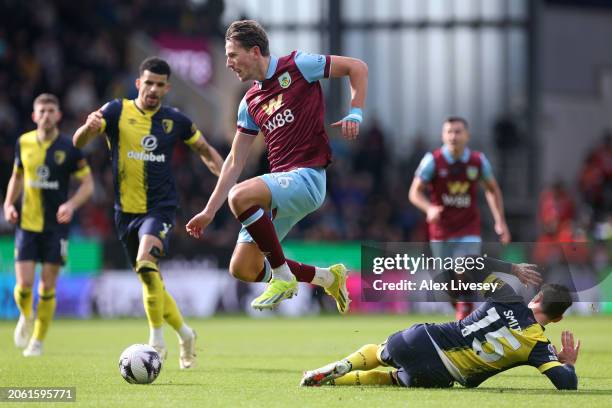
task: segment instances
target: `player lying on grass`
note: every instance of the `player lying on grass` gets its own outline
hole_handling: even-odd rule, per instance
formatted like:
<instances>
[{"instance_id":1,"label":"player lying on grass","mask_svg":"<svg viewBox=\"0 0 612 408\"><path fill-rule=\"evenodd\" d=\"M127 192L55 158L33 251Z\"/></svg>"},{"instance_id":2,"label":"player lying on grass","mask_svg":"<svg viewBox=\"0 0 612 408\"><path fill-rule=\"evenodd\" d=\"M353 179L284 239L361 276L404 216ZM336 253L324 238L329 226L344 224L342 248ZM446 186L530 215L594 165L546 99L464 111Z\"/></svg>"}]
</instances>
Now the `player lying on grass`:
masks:
<instances>
[{"instance_id":1,"label":"player lying on grass","mask_svg":"<svg viewBox=\"0 0 612 408\"><path fill-rule=\"evenodd\" d=\"M510 286L488 271L512 273L524 284L541 284L541 277L532 264L512 264L485 257L485 270L471 272L473 279L501 284L494 293L485 293L486 302L465 318L459 321L440 324L418 324L392 335L381 345L367 344L347 357L312 371L306 371L300 385L306 386L333 385L392 385L410 387L441 388L452 387L455 382L467 387L476 387L491 376L520 365L531 365L548 377L557 389L577 389L577 378L574 369L580 346L580 340L575 346L573 334L569 331L563 331L561 338L562 349L559 353L544 334L544 326L552 322L559 322L567 308L573 303L566 287L556 284L545 284L529 304L525 305L523 301ZM390 366L396 369L391 371L374 370L380 366Z\"/></svg>"}]
</instances>

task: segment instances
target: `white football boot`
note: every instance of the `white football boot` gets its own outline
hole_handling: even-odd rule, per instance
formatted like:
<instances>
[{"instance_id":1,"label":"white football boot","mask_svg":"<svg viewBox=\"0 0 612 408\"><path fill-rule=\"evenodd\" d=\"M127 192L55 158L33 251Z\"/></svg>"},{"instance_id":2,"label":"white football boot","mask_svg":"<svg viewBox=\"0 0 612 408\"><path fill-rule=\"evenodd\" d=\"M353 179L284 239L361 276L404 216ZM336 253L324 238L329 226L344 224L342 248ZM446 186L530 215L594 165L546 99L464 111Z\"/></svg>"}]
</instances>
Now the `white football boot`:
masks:
<instances>
[{"instance_id":1,"label":"white football boot","mask_svg":"<svg viewBox=\"0 0 612 408\"><path fill-rule=\"evenodd\" d=\"M22 314L21 314L18 321L14 331L14 342L16 347L21 348L25 348L27 347L33 332L34 324L34 320L35 320L33 316L28 319Z\"/></svg>"},{"instance_id":2,"label":"white football boot","mask_svg":"<svg viewBox=\"0 0 612 408\"><path fill-rule=\"evenodd\" d=\"M43 342L37 340L33 338L32 338L25 349L23 351L23 356L26 357L37 357L42 356L43 352Z\"/></svg>"},{"instance_id":3,"label":"white football boot","mask_svg":"<svg viewBox=\"0 0 612 408\"><path fill-rule=\"evenodd\" d=\"M185 340L179 339L180 354L179 359L179 363L180 369L189 369L195 366L196 362L196 358L195 345L197 337L195 330L192 329L192 338Z\"/></svg>"},{"instance_id":4,"label":"white football boot","mask_svg":"<svg viewBox=\"0 0 612 408\"><path fill-rule=\"evenodd\" d=\"M351 364L344 360L335 362L314 370L305 372L300 384L302 386L320 386L344 375L351 371Z\"/></svg>"}]
</instances>

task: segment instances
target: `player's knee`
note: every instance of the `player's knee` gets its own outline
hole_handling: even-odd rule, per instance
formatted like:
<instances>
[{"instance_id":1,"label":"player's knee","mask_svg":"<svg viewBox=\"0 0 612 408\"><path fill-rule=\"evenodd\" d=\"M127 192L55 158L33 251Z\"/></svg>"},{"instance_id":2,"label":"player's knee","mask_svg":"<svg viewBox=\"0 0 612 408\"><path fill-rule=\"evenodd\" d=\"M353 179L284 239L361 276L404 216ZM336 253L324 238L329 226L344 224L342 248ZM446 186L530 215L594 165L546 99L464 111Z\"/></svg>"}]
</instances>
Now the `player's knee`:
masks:
<instances>
[{"instance_id":1,"label":"player's knee","mask_svg":"<svg viewBox=\"0 0 612 408\"><path fill-rule=\"evenodd\" d=\"M20 282L18 282L19 287L22 289L27 290L31 290L33 287L33 280L23 280Z\"/></svg>"},{"instance_id":2,"label":"player's knee","mask_svg":"<svg viewBox=\"0 0 612 408\"><path fill-rule=\"evenodd\" d=\"M250 189L246 185L239 184L232 187L228 196L228 202L231 209L235 216L239 217L238 216L251 207L255 205L258 205L257 200Z\"/></svg>"},{"instance_id":3,"label":"player's knee","mask_svg":"<svg viewBox=\"0 0 612 408\"><path fill-rule=\"evenodd\" d=\"M54 279L53 280L49 279L50 280L41 279L40 284L40 290L42 290L44 292L48 292L55 289L56 283Z\"/></svg>"},{"instance_id":4,"label":"player's knee","mask_svg":"<svg viewBox=\"0 0 612 408\"><path fill-rule=\"evenodd\" d=\"M253 282L255 279L255 277L252 270L243 264L236 262L230 262L229 272L231 276L239 280L246 282Z\"/></svg>"},{"instance_id":5,"label":"player's knee","mask_svg":"<svg viewBox=\"0 0 612 408\"><path fill-rule=\"evenodd\" d=\"M245 189L240 185L236 185L231 188L228 197L228 203L231 209L237 217L242 210L243 202L245 201L246 195Z\"/></svg>"}]
</instances>

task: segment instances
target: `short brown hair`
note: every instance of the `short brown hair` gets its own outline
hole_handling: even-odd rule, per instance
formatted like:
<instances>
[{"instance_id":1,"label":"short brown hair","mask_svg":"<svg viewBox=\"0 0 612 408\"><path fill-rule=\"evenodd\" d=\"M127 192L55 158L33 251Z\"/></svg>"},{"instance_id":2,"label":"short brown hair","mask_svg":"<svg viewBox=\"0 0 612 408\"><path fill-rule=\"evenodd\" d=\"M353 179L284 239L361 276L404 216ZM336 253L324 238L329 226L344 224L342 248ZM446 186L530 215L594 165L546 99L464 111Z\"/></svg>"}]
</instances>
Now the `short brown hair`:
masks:
<instances>
[{"instance_id":1,"label":"short brown hair","mask_svg":"<svg viewBox=\"0 0 612 408\"><path fill-rule=\"evenodd\" d=\"M269 44L267 35L264 29L257 21L251 20L240 20L232 23L227 30L225 36L225 41L236 41L244 48L248 50L255 46L258 46L262 55L267 57L269 54Z\"/></svg>"},{"instance_id":2,"label":"short brown hair","mask_svg":"<svg viewBox=\"0 0 612 408\"><path fill-rule=\"evenodd\" d=\"M57 106L58 108L60 107L59 100L56 96L50 93L43 93L38 96L34 99L33 106L34 107L39 104L53 104Z\"/></svg>"},{"instance_id":3,"label":"short brown hair","mask_svg":"<svg viewBox=\"0 0 612 408\"><path fill-rule=\"evenodd\" d=\"M469 128L469 126L467 121L465 118L458 116L450 116L449 118L448 116L444 123L454 123L458 122L463 124L465 129L468 130Z\"/></svg>"}]
</instances>

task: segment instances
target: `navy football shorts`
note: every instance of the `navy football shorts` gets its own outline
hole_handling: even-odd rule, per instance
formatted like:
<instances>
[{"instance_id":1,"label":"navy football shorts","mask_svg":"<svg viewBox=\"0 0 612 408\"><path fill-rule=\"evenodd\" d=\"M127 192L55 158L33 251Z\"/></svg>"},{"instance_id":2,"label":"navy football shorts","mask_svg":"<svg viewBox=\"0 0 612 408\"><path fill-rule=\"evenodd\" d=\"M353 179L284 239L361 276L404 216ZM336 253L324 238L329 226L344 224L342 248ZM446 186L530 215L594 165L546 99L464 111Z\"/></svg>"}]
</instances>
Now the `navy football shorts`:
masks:
<instances>
[{"instance_id":1,"label":"navy football shorts","mask_svg":"<svg viewBox=\"0 0 612 408\"><path fill-rule=\"evenodd\" d=\"M454 380L443 364L434 347L426 331L424 324L416 324L408 329L395 333L388 338L380 357L385 363L398 369L398 379L401 385L407 387L442 388L452 387Z\"/></svg>"},{"instance_id":2,"label":"navy football shorts","mask_svg":"<svg viewBox=\"0 0 612 408\"><path fill-rule=\"evenodd\" d=\"M174 225L175 221L176 211L174 207L169 208L157 209L145 214L140 214L124 213L119 211L115 211L115 224L119 240L120 240L130 262L133 267L136 265L139 243L143 235L154 235L162 241L163 246L161 255L167 254L169 249L169 234Z\"/></svg>"},{"instance_id":3,"label":"navy football shorts","mask_svg":"<svg viewBox=\"0 0 612 408\"><path fill-rule=\"evenodd\" d=\"M65 264L67 257L68 239L68 229L60 227L49 229L51 230L40 232L34 232L22 229L17 226L15 236L15 261L30 261L63 265Z\"/></svg>"}]
</instances>

